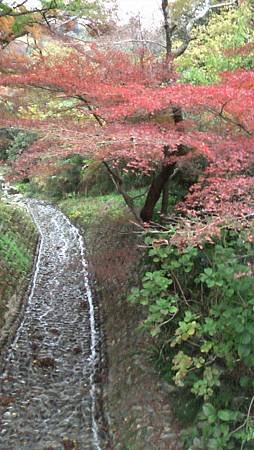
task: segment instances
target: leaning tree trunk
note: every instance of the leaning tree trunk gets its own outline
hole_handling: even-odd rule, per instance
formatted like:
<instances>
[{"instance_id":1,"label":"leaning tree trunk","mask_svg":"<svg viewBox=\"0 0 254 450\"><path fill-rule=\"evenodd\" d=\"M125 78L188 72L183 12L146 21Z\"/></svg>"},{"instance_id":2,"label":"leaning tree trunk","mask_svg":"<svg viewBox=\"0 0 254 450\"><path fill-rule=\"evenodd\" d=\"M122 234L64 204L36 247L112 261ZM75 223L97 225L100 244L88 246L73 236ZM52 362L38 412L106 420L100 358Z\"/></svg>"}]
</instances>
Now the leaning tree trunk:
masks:
<instances>
[{"instance_id":1,"label":"leaning tree trunk","mask_svg":"<svg viewBox=\"0 0 254 450\"><path fill-rule=\"evenodd\" d=\"M144 205L141 211L140 216L143 222L149 222L152 218L154 208L156 204L160 197L164 187L168 181L170 177L174 172L175 164L171 165L164 165L153 181L148 192L146 200Z\"/></svg>"},{"instance_id":2,"label":"leaning tree trunk","mask_svg":"<svg viewBox=\"0 0 254 450\"><path fill-rule=\"evenodd\" d=\"M169 190L170 178L174 177L175 169L175 164L169 165L165 162L162 168L159 173L154 179L152 183L148 192L146 200L140 214L141 219L145 222L149 222L152 218L154 208L160 197L163 192L162 207L161 213L165 214L167 213ZM175 125L183 120L183 117L181 108L176 106L172 106L172 112ZM179 145L177 154L180 155L188 153L188 149L182 145ZM169 146L165 145L163 151L166 160L169 155L170 151Z\"/></svg>"}]
</instances>

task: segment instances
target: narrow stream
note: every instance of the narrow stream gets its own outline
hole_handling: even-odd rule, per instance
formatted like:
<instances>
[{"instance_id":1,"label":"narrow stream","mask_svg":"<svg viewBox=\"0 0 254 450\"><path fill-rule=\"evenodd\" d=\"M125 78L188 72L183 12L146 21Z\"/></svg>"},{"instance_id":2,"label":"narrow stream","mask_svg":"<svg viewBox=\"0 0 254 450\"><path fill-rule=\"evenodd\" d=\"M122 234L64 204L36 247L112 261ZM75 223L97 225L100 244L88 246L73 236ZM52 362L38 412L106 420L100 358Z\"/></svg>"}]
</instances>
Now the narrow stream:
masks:
<instances>
[{"instance_id":1,"label":"narrow stream","mask_svg":"<svg viewBox=\"0 0 254 450\"><path fill-rule=\"evenodd\" d=\"M103 450L103 445L97 424L95 371L99 361L97 346L99 339L92 294L89 284L83 239L79 232L62 213L52 206L40 201L29 200L27 207L35 222L41 235L40 247L26 311L13 343L5 357L4 370L0 377L0 449L5 450Z\"/></svg>"}]
</instances>

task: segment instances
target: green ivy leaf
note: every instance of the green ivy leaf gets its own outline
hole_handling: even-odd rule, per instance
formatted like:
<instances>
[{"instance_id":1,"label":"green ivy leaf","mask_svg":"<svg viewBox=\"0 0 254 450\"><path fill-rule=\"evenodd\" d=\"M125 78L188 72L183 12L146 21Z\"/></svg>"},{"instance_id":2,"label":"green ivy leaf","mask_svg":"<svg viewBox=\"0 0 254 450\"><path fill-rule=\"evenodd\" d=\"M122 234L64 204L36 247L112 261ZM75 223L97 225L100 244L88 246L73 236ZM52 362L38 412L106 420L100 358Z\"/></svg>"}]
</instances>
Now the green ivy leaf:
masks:
<instances>
[{"instance_id":1,"label":"green ivy leaf","mask_svg":"<svg viewBox=\"0 0 254 450\"><path fill-rule=\"evenodd\" d=\"M251 351L251 347L248 345L239 344L237 349L238 351L239 356L242 358L248 357L250 355Z\"/></svg>"},{"instance_id":2,"label":"green ivy leaf","mask_svg":"<svg viewBox=\"0 0 254 450\"><path fill-rule=\"evenodd\" d=\"M219 410L218 412L218 416L221 420L226 422L228 421L232 421L236 420L237 416L237 413L231 410L226 410L226 409L224 410Z\"/></svg>"},{"instance_id":3,"label":"green ivy leaf","mask_svg":"<svg viewBox=\"0 0 254 450\"><path fill-rule=\"evenodd\" d=\"M216 415L216 410L212 404L210 403L206 403L204 404L202 409L205 416L207 417Z\"/></svg>"}]
</instances>

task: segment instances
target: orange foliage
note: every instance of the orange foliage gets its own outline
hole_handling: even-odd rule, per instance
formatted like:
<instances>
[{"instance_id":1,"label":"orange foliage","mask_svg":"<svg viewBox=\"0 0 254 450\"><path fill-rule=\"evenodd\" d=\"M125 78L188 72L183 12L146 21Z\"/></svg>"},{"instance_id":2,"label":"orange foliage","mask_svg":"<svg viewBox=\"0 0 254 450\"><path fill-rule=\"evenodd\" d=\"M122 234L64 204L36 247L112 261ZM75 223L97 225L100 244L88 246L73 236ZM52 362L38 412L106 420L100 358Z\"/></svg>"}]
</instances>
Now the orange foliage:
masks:
<instances>
[{"instance_id":1,"label":"orange foliage","mask_svg":"<svg viewBox=\"0 0 254 450\"><path fill-rule=\"evenodd\" d=\"M14 20L14 18L12 17L0 17L0 33L10 34L11 30Z\"/></svg>"}]
</instances>

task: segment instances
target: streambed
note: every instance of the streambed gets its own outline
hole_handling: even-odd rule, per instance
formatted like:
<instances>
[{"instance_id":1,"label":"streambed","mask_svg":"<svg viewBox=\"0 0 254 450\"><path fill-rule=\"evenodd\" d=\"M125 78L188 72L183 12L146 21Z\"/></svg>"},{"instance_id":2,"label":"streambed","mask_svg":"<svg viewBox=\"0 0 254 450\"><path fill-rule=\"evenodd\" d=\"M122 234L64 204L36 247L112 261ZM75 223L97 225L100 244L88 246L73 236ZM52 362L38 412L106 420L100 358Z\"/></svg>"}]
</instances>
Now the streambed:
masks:
<instances>
[{"instance_id":1,"label":"streambed","mask_svg":"<svg viewBox=\"0 0 254 450\"><path fill-rule=\"evenodd\" d=\"M97 349L100 342L100 337L96 319L97 308L94 304L84 256L84 242L78 231L61 212L51 205L37 200L28 200L27 207L37 226L41 236L38 257L25 313L14 340L4 357L3 370L0 376L0 449L5 450L102 450L106 448L106 434L101 431L100 422L100 412L97 407L97 398L99 390L95 382L99 365L99 353Z\"/></svg>"}]
</instances>

